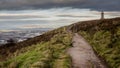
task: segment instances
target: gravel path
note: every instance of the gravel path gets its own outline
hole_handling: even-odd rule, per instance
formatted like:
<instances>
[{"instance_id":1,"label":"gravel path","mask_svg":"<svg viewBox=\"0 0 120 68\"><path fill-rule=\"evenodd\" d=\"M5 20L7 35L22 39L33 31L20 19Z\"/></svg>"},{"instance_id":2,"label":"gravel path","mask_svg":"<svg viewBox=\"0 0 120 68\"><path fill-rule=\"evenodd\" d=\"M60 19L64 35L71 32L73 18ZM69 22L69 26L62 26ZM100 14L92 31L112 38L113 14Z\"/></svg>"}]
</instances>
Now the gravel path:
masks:
<instances>
[{"instance_id":1,"label":"gravel path","mask_svg":"<svg viewBox=\"0 0 120 68\"><path fill-rule=\"evenodd\" d=\"M72 60L72 68L108 68L103 64L102 63L99 59L95 54L92 48L84 38L76 33L75 34L73 37L73 41L72 39L73 45L73 47L68 49L68 51L67 51L70 56L71 56Z\"/></svg>"}]
</instances>

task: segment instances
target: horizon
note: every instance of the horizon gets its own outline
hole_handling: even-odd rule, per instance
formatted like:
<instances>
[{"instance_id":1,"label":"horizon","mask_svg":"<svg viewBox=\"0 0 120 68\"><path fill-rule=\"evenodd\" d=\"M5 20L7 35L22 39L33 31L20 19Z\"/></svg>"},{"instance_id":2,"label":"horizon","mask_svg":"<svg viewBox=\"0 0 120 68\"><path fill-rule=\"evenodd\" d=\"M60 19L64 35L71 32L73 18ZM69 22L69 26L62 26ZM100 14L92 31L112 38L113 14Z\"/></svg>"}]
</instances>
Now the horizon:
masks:
<instances>
[{"instance_id":1,"label":"horizon","mask_svg":"<svg viewBox=\"0 0 120 68\"><path fill-rule=\"evenodd\" d=\"M105 13L105 18L109 18L120 17L120 7L119 9L120 4L120 0L114 0L116 1L110 0L103 0L105 1L97 0L0 0L0 31L11 31L31 29L46 28L57 28L63 26L69 25L76 22L81 21L92 20L96 19L100 19L101 13L103 10Z\"/></svg>"},{"instance_id":2,"label":"horizon","mask_svg":"<svg viewBox=\"0 0 120 68\"><path fill-rule=\"evenodd\" d=\"M57 28L63 26L69 25L80 21L92 20L96 19L100 19L101 17L100 18L101 14L101 11L98 11L84 8L84 9L79 8L65 7L63 8L56 8L44 9L40 9L34 10L36 9L28 10L18 10L20 11L12 10L8 10L0 11L0 31L13 31L20 30L41 28L41 29L46 28L54 28L52 29ZM105 18L111 18L118 17L120 16L120 12L114 11L107 11L103 12L105 13Z\"/></svg>"}]
</instances>

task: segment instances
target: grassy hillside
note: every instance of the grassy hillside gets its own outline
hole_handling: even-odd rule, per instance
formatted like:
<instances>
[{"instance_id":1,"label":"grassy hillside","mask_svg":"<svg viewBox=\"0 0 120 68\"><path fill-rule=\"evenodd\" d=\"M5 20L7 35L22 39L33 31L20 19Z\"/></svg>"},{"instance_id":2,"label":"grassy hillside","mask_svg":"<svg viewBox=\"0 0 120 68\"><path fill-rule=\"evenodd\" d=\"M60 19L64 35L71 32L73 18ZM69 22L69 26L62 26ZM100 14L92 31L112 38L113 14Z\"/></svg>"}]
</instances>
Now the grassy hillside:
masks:
<instances>
[{"instance_id":1,"label":"grassy hillside","mask_svg":"<svg viewBox=\"0 0 120 68\"><path fill-rule=\"evenodd\" d=\"M40 36L35 37L19 43L15 43L7 44L3 46L0 46L0 68L70 68L71 66L71 58L66 54L66 50L72 45L72 34L71 34L67 31L70 31L74 33L78 33L84 37L91 45L98 56L102 58L103 61L107 63L109 67L114 68L119 68L120 66L120 18L114 18L112 19L96 20L80 22L67 26L56 29L52 31L47 32L44 34Z\"/></svg>"},{"instance_id":2,"label":"grassy hillside","mask_svg":"<svg viewBox=\"0 0 120 68\"><path fill-rule=\"evenodd\" d=\"M107 63L109 67L114 68L119 68L120 66L120 18L114 18L116 19L112 19L98 20L90 21L78 23L75 24L70 26L72 31L75 32L76 32L83 36L92 46L95 51L98 55L98 56L103 58Z\"/></svg>"},{"instance_id":3,"label":"grassy hillside","mask_svg":"<svg viewBox=\"0 0 120 68\"><path fill-rule=\"evenodd\" d=\"M38 41L38 40L43 38L40 38L41 36L33 38L34 39L27 40L27 42L25 41L26 42L17 43L13 45L8 44L8 45L4 46L9 50L6 50L6 53L5 50L4 50L0 52L1 53L0 57L2 59L3 59L1 63L0 61L0 68L70 68L71 65L70 58L66 53L66 49L70 47L71 45L71 41L72 37L71 34L67 33L66 28L65 27L61 28L60 28L56 30L54 30L50 32L48 32L44 34L45 36L50 35L52 34L52 36L51 37L47 37L42 40L43 41ZM10 51L13 50L8 48L13 48L16 50ZM4 53L3 55L2 53L3 51ZM25 47L21 47L23 46L25 46ZM14 47L17 46L19 47ZM2 57L5 56L7 57ZM53 34L53 32L54 34L54 35ZM36 43L37 42L39 43ZM22 43L22 46L21 45ZM7 46L9 47L6 47ZM16 48L18 49L15 49Z\"/></svg>"}]
</instances>

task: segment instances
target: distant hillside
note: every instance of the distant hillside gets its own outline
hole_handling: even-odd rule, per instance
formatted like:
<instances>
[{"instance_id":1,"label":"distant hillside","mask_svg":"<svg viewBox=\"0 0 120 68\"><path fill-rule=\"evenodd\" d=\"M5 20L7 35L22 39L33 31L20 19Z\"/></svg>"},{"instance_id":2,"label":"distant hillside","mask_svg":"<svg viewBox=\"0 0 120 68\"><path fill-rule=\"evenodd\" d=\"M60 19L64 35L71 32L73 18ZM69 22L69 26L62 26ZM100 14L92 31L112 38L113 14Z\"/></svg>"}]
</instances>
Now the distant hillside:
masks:
<instances>
[{"instance_id":1,"label":"distant hillside","mask_svg":"<svg viewBox=\"0 0 120 68\"><path fill-rule=\"evenodd\" d=\"M79 22L74 24L56 29L52 31L47 32L44 34L22 42L18 43L11 43L1 46L0 47L0 68L70 68L71 66L71 58L66 54L66 50L70 47L72 46L72 34L73 33L78 33L84 37L92 46L97 55L102 58L103 62L104 60L108 66L112 68L119 68L120 66L120 28L120 18L114 18L112 19L96 20ZM73 32L72 33L70 33L69 31Z\"/></svg>"}]
</instances>

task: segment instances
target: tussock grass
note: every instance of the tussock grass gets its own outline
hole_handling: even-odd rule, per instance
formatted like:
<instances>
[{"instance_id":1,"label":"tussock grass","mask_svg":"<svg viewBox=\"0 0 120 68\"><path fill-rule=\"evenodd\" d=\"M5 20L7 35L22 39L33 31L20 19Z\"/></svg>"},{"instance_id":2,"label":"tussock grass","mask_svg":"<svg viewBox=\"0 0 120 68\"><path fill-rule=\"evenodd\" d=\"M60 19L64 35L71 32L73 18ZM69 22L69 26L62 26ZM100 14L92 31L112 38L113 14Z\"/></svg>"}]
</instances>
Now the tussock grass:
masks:
<instances>
[{"instance_id":1,"label":"tussock grass","mask_svg":"<svg viewBox=\"0 0 120 68\"><path fill-rule=\"evenodd\" d=\"M71 41L72 37L71 34L67 33L65 29L66 28L59 29L60 31L55 35L50 39L52 40L45 42L47 41L40 42L31 46L22 48L22 49L15 51L12 55L11 53L11 57L7 57L9 58L5 61L0 63L0 66L3 68L70 68L70 64L71 64L69 55L66 54L66 49L70 47L71 45Z\"/></svg>"},{"instance_id":2,"label":"tussock grass","mask_svg":"<svg viewBox=\"0 0 120 68\"><path fill-rule=\"evenodd\" d=\"M74 32L76 32L83 36L92 46L95 51L98 55L99 56L103 58L107 63L109 67L114 68L120 68L120 18L115 18L111 19L107 19L99 20L87 21L73 24L68 27L71 27L71 31Z\"/></svg>"},{"instance_id":3,"label":"tussock grass","mask_svg":"<svg viewBox=\"0 0 120 68\"><path fill-rule=\"evenodd\" d=\"M74 33L76 32L82 35L92 46L96 53L104 59L108 64L111 68L120 68L120 18L112 18L114 19L109 19L97 20L80 22L73 24L72 25L56 29L52 31L47 32L44 34L31 39L27 40L23 42L17 43L13 45L8 44L10 45L2 46L0 48L0 60L3 60L3 62L0 62L0 68L70 68L71 64L70 58L69 55L66 54L66 49L70 47L71 47L72 43L71 44L72 36L68 31L70 31L69 30Z\"/></svg>"},{"instance_id":4,"label":"tussock grass","mask_svg":"<svg viewBox=\"0 0 120 68\"><path fill-rule=\"evenodd\" d=\"M85 39L91 44L93 48L97 53L98 55L105 59L108 64L111 68L119 68L120 66L120 37L115 38L117 37L112 37L111 39L111 32L109 31L100 30L102 31L97 31L94 35L90 35L88 32L84 31L80 31L79 34L82 34L80 35L84 36ZM116 39L116 41L114 42L111 41L113 40ZM112 44L112 48L111 46ZM119 30L118 31L119 33Z\"/></svg>"}]
</instances>

